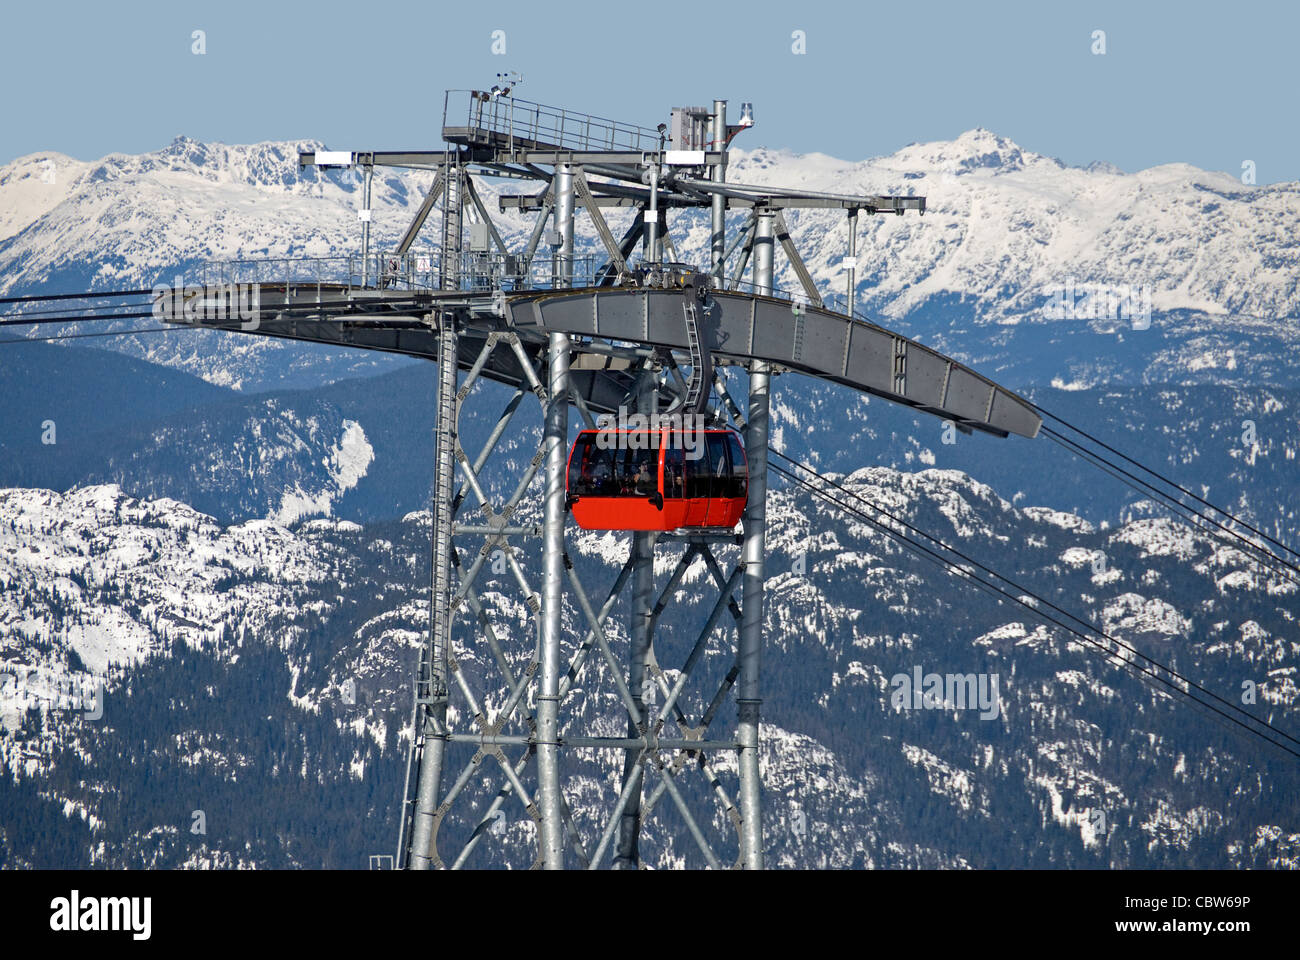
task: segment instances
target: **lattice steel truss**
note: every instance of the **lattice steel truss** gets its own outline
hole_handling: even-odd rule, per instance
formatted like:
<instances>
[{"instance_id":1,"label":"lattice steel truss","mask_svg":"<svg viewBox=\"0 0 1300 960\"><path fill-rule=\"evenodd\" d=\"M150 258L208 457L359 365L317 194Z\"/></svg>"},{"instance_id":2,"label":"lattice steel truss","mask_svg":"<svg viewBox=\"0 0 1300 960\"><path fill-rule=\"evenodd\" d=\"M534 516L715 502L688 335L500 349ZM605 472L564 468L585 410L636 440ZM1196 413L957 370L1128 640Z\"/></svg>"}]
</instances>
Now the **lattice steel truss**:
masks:
<instances>
[{"instance_id":1,"label":"lattice steel truss","mask_svg":"<svg viewBox=\"0 0 1300 960\"><path fill-rule=\"evenodd\" d=\"M692 130L689 149L672 149L659 131L525 102L498 90L448 93L441 151L302 153L302 165L356 165L363 170L366 208L375 165L430 169L433 182L393 251L371 250L369 210L364 211L360 259L213 264L201 286L163 304L166 319L220 329L402 353L438 360L430 629L419 659L398 861L413 869L465 866L490 836L509 865L637 867L648 827L671 809L693 840L692 864L760 868L763 862L759 754L769 388L772 374L790 370L867 392L952 420L959 429L1034 436L1042 423L1029 403L928 347L855 316L857 216L925 210L925 197L844 195L727 181L728 144L751 121L728 125L725 100L676 112L673 124ZM587 585L614 571L586 559L566 512L565 481L571 406L586 425L616 409L700 414L742 429L750 471L743 533L687 531L616 536L622 562L608 586L593 594ZM820 293L790 234L784 209L836 209L848 215L845 306ZM475 184L474 174L542 184L540 192L498 196L498 207L537 214L523 246L508 246ZM667 226L669 209L709 210L709 265L681 264ZM461 445L460 425L484 404L487 379L514 390L473 458ZM536 399L541 423L535 454L523 464L492 460L504 440L531 436L516 417ZM231 317L233 283L256 282L259 312L252 324ZM589 217L604 254L575 257L574 222L579 208ZM694 599L706 614L681 647L662 628L667 613L679 632ZM779 245L799 285L798 294L774 288L774 250ZM435 208L440 208L437 249L419 252L414 244ZM733 370L744 370L748 394L742 407L728 392ZM602 211L626 207L631 225L618 237ZM725 732L726 702L735 692L736 720ZM745 217L728 243L728 213ZM523 810L523 821L505 824L507 806ZM593 788L608 771L615 789Z\"/></svg>"},{"instance_id":2,"label":"lattice steel truss","mask_svg":"<svg viewBox=\"0 0 1300 960\"><path fill-rule=\"evenodd\" d=\"M414 794L410 773L400 854L411 868L471 866L474 850L501 825L503 806L518 805L539 839L532 865L637 866L641 827L665 798L683 821L705 865L721 867L720 842L736 847L730 863L743 864L744 818L714 759L719 753L742 754L739 737L710 735L743 666L738 642L743 615L736 598L746 567L738 556L728 573L715 555L714 546L743 539L731 533L626 534L627 557L597 608L562 538L544 536L556 504L564 521L562 475L555 485L550 471L558 451L561 472L568 449L567 411L573 400L588 426L595 421L567 385L570 344L561 334L549 345L544 368L529 356L516 333L504 331L489 334L462 380L454 364L441 365L437 397L434 566L430 640L422 652L417 682L416 741L410 768L418 772ZM575 821L565 797L561 750L621 755L622 775L599 831L586 833ZM655 625L681 589L689 567L704 564L716 593L708 617L678 670L664 671L655 648ZM528 389L516 388L498 417L483 449L475 453L462 448L458 426L481 375L495 350L509 351L525 373ZM545 426L534 456L502 486L510 495L494 498L483 473L500 441L511 432L527 393L536 398ZM710 642L730 641L732 665L698 714L688 715L682 699ZM733 837L721 839L696 813L676 781L693 768L700 770ZM659 369L642 362L632 410L659 408ZM560 716L579 713L589 727L626 722L626 736L591 736L560 729ZM591 676L601 665L617 696L584 712L574 700L598 689ZM491 564L508 573L514 597L483 596L482 574ZM620 659L610 637L610 620L624 604L629 611L627 655ZM439 317L441 355L456 356L459 320L451 311ZM535 579L522 560L522 541L543 539L542 575ZM531 638L500 628L511 603L527 612ZM680 555L665 583L655 584L654 556L671 551ZM520 522L539 484L544 504L542 524ZM718 375L716 421L737 410ZM566 611L578 621L576 630L557 629ZM458 830L443 829L463 806ZM490 800L481 796L483 782L498 788ZM468 505L476 505L479 517L465 520ZM655 781L646 795L647 772Z\"/></svg>"}]
</instances>

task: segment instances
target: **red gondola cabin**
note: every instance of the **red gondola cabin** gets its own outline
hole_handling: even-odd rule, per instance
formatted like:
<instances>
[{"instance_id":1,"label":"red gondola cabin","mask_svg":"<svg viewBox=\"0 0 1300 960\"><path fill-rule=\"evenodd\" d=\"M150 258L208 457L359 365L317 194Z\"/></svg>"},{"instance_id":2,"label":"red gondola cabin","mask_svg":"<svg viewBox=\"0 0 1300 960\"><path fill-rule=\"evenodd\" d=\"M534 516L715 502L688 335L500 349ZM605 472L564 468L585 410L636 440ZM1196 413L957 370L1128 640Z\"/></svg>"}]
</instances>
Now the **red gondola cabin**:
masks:
<instances>
[{"instance_id":1,"label":"red gondola cabin","mask_svg":"<svg viewBox=\"0 0 1300 960\"><path fill-rule=\"evenodd\" d=\"M661 431L631 430L582 430L570 452L567 474L567 502L579 527L591 530L669 530L704 527L730 529L742 518L747 500L748 474L744 449L736 433L725 428L683 432L665 429Z\"/></svg>"}]
</instances>

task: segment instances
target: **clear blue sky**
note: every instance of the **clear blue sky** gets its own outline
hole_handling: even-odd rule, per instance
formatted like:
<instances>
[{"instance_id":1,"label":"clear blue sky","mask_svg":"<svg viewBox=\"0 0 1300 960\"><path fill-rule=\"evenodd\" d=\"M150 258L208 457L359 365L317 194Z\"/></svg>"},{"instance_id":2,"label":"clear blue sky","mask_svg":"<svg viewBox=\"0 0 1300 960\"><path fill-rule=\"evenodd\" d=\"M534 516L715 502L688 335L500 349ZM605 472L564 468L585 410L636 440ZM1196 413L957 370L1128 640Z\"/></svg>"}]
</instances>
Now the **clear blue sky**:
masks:
<instances>
[{"instance_id":1,"label":"clear blue sky","mask_svg":"<svg viewBox=\"0 0 1300 960\"><path fill-rule=\"evenodd\" d=\"M1174 160L1240 175L1242 160L1254 160L1259 184L1300 178L1297 58L1300 4L1167 2L999 3L732 2L660 0L444 3L220 0L124 3L43 1L4 5L0 14L0 78L4 86L0 162L46 149L85 159L158 149L179 134L231 143L318 137L334 148L426 148L438 146L443 89L490 86L498 70L523 71L522 97L652 126L674 105L753 100L759 125L740 145L786 147L855 159L892 152L908 142L947 139L978 125L1072 164L1104 159L1130 171ZM505 30L506 56L491 53L494 30ZM1094 29L1106 31L1106 55L1092 54ZM206 32L206 54L191 53L193 30ZM806 54L791 53L795 29L806 35Z\"/></svg>"}]
</instances>

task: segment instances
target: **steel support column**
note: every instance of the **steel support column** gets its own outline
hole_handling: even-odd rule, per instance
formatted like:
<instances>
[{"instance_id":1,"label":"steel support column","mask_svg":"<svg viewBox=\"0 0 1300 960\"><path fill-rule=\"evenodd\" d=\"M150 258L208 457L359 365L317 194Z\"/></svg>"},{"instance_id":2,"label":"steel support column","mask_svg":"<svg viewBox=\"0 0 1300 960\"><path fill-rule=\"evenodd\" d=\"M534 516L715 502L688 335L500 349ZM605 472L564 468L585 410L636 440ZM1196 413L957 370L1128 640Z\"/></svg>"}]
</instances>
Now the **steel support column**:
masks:
<instances>
[{"instance_id":1,"label":"steel support column","mask_svg":"<svg viewBox=\"0 0 1300 960\"><path fill-rule=\"evenodd\" d=\"M647 532L633 533L632 547L633 579L632 584L628 686L634 703L645 717L644 695L648 688L649 675L647 671L652 641L652 623L655 595L653 569L655 534ZM629 748L624 756L623 783L631 795L622 813L614 869L636 869L639 865L639 837L641 826L641 794L643 787L644 767L640 748ZM637 723L629 716L628 738L639 738L647 733L647 723Z\"/></svg>"},{"instance_id":2,"label":"steel support column","mask_svg":"<svg viewBox=\"0 0 1300 960\"><path fill-rule=\"evenodd\" d=\"M711 199L711 273L719 284L723 281L725 257L726 197L716 192ZM713 104L714 110L711 150L723 151L723 162L712 168L712 180L720 183L725 181L726 167L726 109L727 101L715 99Z\"/></svg>"},{"instance_id":3,"label":"steel support column","mask_svg":"<svg viewBox=\"0 0 1300 960\"><path fill-rule=\"evenodd\" d=\"M458 330L456 314L449 312L439 315L439 347L435 431L435 483L431 515L433 538L430 625L429 641L422 656L416 691L417 729L413 731L413 739L424 738L419 754L419 770L408 867L420 871L430 867L434 817L439 803L440 783L446 744L448 692L447 683L452 613L451 561L453 525L453 488L455 464Z\"/></svg>"},{"instance_id":4,"label":"steel support column","mask_svg":"<svg viewBox=\"0 0 1300 960\"><path fill-rule=\"evenodd\" d=\"M772 209L765 208L756 212L755 235L753 241L753 257L754 281L756 292L762 295L771 296L773 292L774 256L774 242L776 214Z\"/></svg>"},{"instance_id":5,"label":"steel support column","mask_svg":"<svg viewBox=\"0 0 1300 960\"><path fill-rule=\"evenodd\" d=\"M649 204L645 215L646 241L645 255L651 263L659 263L662 259L662 246L660 234L660 228L658 194L659 167L658 163L652 162L649 168Z\"/></svg>"},{"instance_id":6,"label":"steel support column","mask_svg":"<svg viewBox=\"0 0 1300 960\"><path fill-rule=\"evenodd\" d=\"M740 796L741 826L741 861L746 869L762 869L763 863L759 737L761 702L760 672L763 641L763 625L767 458L770 370L768 364L756 361L750 367L749 399L745 441L750 475L742 551L744 565L742 611L738 653L739 674L737 687ZM755 280L758 293L771 296L773 279L773 214L766 210L759 212L754 247Z\"/></svg>"},{"instance_id":7,"label":"steel support column","mask_svg":"<svg viewBox=\"0 0 1300 960\"><path fill-rule=\"evenodd\" d=\"M558 748L560 688L562 676L561 661L562 608L564 580L565 469L567 456L569 389L569 337L565 334L549 335L549 377L544 437L545 488L544 507L542 597L539 627L540 684L537 696L537 756L538 798L541 820L539 842L543 869L564 869L564 805L561 793ZM572 239L572 179L570 174L568 187L569 243ZM565 189L558 189L560 200L557 211L563 208Z\"/></svg>"},{"instance_id":8,"label":"steel support column","mask_svg":"<svg viewBox=\"0 0 1300 960\"><path fill-rule=\"evenodd\" d=\"M633 575L631 605L628 686L636 709L645 717L645 693L650 689L648 667L652 650L655 600L654 561L656 535L651 532L635 532L632 536L632 555ZM622 781L630 795L622 815L614 865L615 869L636 869L639 865L639 837L642 818L641 809L644 769L641 749L629 749L625 755ZM658 397L654 374L647 370L641 374L638 386L636 412L649 416L658 411ZM648 723L629 717L628 738L640 738L650 732Z\"/></svg>"},{"instance_id":9,"label":"steel support column","mask_svg":"<svg viewBox=\"0 0 1300 960\"><path fill-rule=\"evenodd\" d=\"M464 168L457 163L446 168L444 205L442 227L440 270L441 285L443 289L452 290L460 289L460 262L463 233L463 184Z\"/></svg>"},{"instance_id":10,"label":"steel support column","mask_svg":"<svg viewBox=\"0 0 1300 960\"><path fill-rule=\"evenodd\" d=\"M856 237L858 212L857 208L851 208L848 213L848 259L849 263L847 281L847 308L846 312L850 317L854 314L856 294Z\"/></svg>"},{"instance_id":11,"label":"steel support column","mask_svg":"<svg viewBox=\"0 0 1300 960\"><path fill-rule=\"evenodd\" d=\"M362 287L368 286L369 278L370 223L371 217L371 199L373 172L373 165L367 163L364 174L363 191L361 218L362 222L362 260L361 283Z\"/></svg>"},{"instance_id":12,"label":"steel support column","mask_svg":"<svg viewBox=\"0 0 1300 960\"><path fill-rule=\"evenodd\" d=\"M575 202L573 165L565 163L557 166L554 179L556 200L555 213L555 227L559 237L557 256L559 286L572 287L573 271Z\"/></svg>"}]
</instances>

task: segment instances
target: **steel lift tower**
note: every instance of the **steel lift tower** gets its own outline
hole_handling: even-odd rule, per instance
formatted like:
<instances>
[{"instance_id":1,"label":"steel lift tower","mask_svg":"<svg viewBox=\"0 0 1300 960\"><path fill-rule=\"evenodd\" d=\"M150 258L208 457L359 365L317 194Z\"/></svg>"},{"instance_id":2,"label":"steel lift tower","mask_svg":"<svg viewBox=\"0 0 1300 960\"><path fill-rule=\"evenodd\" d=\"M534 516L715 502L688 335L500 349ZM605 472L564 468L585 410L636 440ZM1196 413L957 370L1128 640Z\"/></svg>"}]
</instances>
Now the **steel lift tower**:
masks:
<instances>
[{"instance_id":1,"label":"steel lift tower","mask_svg":"<svg viewBox=\"0 0 1300 960\"><path fill-rule=\"evenodd\" d=\"M670 123L649 129L532 103L501 88L447 92L441 151L303 153L301 165L351 165L362 170L366 208L375 166L427 168L433 183L395 250L372 251L367 209L359 259L214 264L168 319L220 329L402 353L437 360L430 631L419 658L398 862L412 869L471 866L486 839L525 854L520 866L636 868L646 825L671 810L707 867L763 867L760 743L769 389L774 374L795 372L850 386L995 435L1037 435L1040 419L1026 402L947 357L854 315L858 214L925 212L925 198L841 195L727 181L728 145L753 119L747 103L737 124L728 123L726 102L672 110ZM590 427L616 412L694 414L742 432L751 478L742 531L692 530L627 534L623 566L598 594L587 588L593 572L571 554L565 480L571 421ZM848 224L847 291L842 303L824 301L790 236L786 209L842 209ZM703 597L707 615L673 669L661 665L656 625L684 589ZM482 177L536 183L536 191L500 195L497 207L536 214L522 245L508 246L480 192ZM667 213L709 210L709 264L678 263ZM521 468L488 471L503 438L519 436L516 414L535 401L542 424L540 446ZM227 310L238 282L258 282L260 314L252 325ZM505 384L511 392L502 411L476 411L481 379ZM581 209L596 231L602 255L578 255L573 232ZM495 417L482 450L462 447L461 423ZM793 295L774 286L778 243L801 289ZM436 208L438 244L426 250L415 246ZM498 569L518 592L484 586L484 568ZM591 769L617 774L617 790L602 794ZM603 811L596 822L574 815L577 800ZM708 652L730 667L717 677L704 668ZM522 820L504 830L505 809L522 811ZM606 214L631 221L618 236Z\"/></svg>"}]
</instances>

